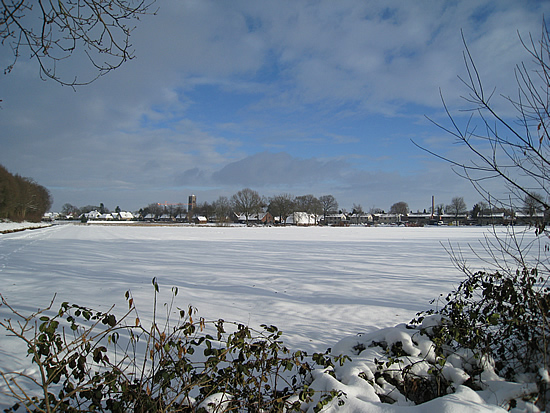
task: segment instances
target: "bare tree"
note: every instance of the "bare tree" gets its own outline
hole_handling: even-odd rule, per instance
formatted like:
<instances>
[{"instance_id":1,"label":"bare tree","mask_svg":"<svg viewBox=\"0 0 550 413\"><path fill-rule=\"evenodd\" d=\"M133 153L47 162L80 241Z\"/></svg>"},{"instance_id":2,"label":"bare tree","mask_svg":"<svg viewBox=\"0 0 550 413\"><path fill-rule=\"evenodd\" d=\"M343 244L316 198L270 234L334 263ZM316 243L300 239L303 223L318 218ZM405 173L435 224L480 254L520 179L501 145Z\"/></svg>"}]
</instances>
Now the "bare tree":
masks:
<instances>
[{"instance_id":1,"label":"bare tree","mask_svg":"<svg viewBox=\"0 0 550 413\"><path fill-rule=\"evenodd\" d=\"M522 63L516 66L517 97L501 96L516 112L516 120L502 112L497 105L494 91L487 91L466 42L464 56L468 76L463 81L468 91L465 98L470 110L470 115L461 126L460 118L452 115L444 100L443 104L449 120L449 126L438 125L454 137L472 157L470 161L457 160L428 151L452 164L457 172L471 182L493 211L510 209L512 213L523 208L525 201L548 212L550 207L550 32L544 20L540 41L534 40L532 36L519 38L534 66ZM474 334L484 322L489 326L470 345L479 353L493 358L497 373L516 378L530 373L535 378L537 370L549 368L550 345L548 339L550 335L550 322L548 316L550 265L548 237L550 233L545 225L545 218L534 222L536 238L525 235L525 231L512 225L505 230L494 229L480 244L484 251L479 256L493 266L490 271L473 271L459 250L450 249L451 256L456 266L466 274L467 278L458 289L446 298L462 331L468 331ZM546 381L537 379L538 393L535 397L537 409L546 410L550 404ZM486 323L488 314L495 314L499 319ZM512 313L507 314L505 309L511 309Z\"/></svg>"},{"instance_id":2,"label":"bare tree","mask_svg":"<svg viewBox=\"0 0 550 413\"><path fill-rule=\"evenodd\" d=\"M284 193L275 196L271 198L268 207L268 211L275 217L279 217L281 224L285 225L288 217L294 212L295 208L294 196L288 193Z\"/></svg>"},{"instance_id":3,"label":"bare tree","mask_svg":"<svg viewBox=\"0 0 550 413\"><path fill-rule=\"evenodd\" d=\"M44 187L36 183L33 179L10 174L4 167L0 165L0 217L18 221L25 220L36 221L40 221L44 213L48 211L52 203L52 198L48 190Z\"/></svg>"},{"instance_id":4,"label":"bare tree","mask_svg":"<svg viewBox=\"0 0 550 413\"><path fill-rule=\"evenodd\" d=\"M250 216L260 213L263 207L264 207L264 203L262 198L257 191L255 191L249 188L245 188L232 196L231 202L234 208L235 212L245 215L246 223L248 225Z\"/></svg>"},{"instance_id":5,"label":"bare tree","mask_svg":"<svg viewBox=\"0 0 550 413\"><path fill-rule=\"evenodd\" d=\"M24 51L38 62L41 79L49 78L63 85L75 86L89 83L101 76L119 67L128 60L133 58L133 51L129 39L134 27L130 25L130 21L150 12L153 0L0 0L2 7L0 11L0 40L2 45L10 47L13 53L13 60L5 69L5 74L10 72ZM67 78L61 75L58 66L64 60L73 56L80 58L85 56L96 73L89 79L81 81L75 76Z\"/></svg>"},{"instance_id":6,"label":"bare tree","mask_svg":"<svg viewBox=\"0 0 550 413\"><path fill-rule=\"evenodd\" d=\"M338 203L333 195L324 195L319 198L321 205L324 221L326 222L327 215L338 212Z\"/></svg>"},{"instance_id":7,"label":"bare tree","mask_svg":"<svg viewBox=\"0 0 550 413\"><path fill-rule=\"evenodd\" d=\"M538 213L544 211L544 207L542 201L543 198L541 194L534 192L532 192L524 196L522 211L531 217L534 217Z\"/></svg>"},{"instance_id":8,"label":"bare tree","mask_svg":"<svg viewBox=\"0 0 550 413\"><path fill-rule=\"evenodd\" d=\"M80 212L79 208L69 203L65 203L62 207L61 212L64 216L68 216L70 215L74 217L79 216Z\"/></svg>"},{"instance_id":9,"label":"bare tree","mask_svg":"<svg viewBox=\"0 0 550 413\"><path fill-rule=\"evenodd\" d=\"M207 220L208 221L215 213L215 207L214 203L209 203L205 201L197 207L197 213L198 213L204 216Z\"/></svg>"},{"instance_id":10,"label":"bare tree","mask_svg":"<svg viewBox=\"0 0 550 413\"><path fill-rule=\"evenodd\" d=\"M161 216L163 212L163 209L161 205L157 203L151 203L143 209L143 215L146 216L150 214L155 218Z\"/></svg>"},{"instance_id":11,"label":"bare tree","mask_svg":"<svg viewBox=\"0 0 550 413\"><path fill-rule=\"evenodd\" d=\"M450 204L445 207L445 212L448 214L454 215L456 219L459 215L466 213L465 212L467 211L467 207L463 197L453 197Z\"/></svg>"},{"instance_id":12,"label":"bare tree","mask_svg":"<svg viewBox=\"0 0 550 413\"><path fill-rule=\"evenodd\" d=\"M352 211L351 215L355 218L355 222L352 221L352 223L357 224L359 224L360 218L360 216L364 214L363 207L362 208L361 204L356 204L354 203L352 207Z\"/></svg>"},{"instance_id":13,"label":"bare tree","mask_svg":"<svg viewBox=\"0 0 550 413\"><path fill-rule=\"evenodd\" d=\"M395 203L391 206L390 211L390 213L395 214L407 215L409 212L409 207L407 203L403 201L402 201Z\"/></svg>"},{"instance_id":14,"label":"bare tree","mask_svg":"<svg viewBox=\"0 0 550 413\"><path fill-rule=\"evenodd\" d=\"M213 204L217 222L219 223L223 223L228 221L231 214L231 204L229 200L226 196L220 196Z\"/></svg>"},{"instance_id":15,"label":"bare tree","mask_svg":"<svg viewBox=\"0 0 550 413\"><path fill-rule=\"evenodd\" d=\"M298 212L306 212L306 213L314 216L314 222L316 223L318 222L318 218L323 212L323 208L321 203L312 193L307 195L299 196L295 198L295 211Z\"/></svg>"},{"instance_id":16,"label":"bare tree","mask_svg":"<svg viewBox=\"0 0 550 413\"><path fill-rule=\"evenodd\" d=\"M182 219L180 218L187 213L186 208L186 206L182 203L177 203L174 207L173 209L174 217Z\"/></svg>"},{"instance_id":17,"label":"bare tree","mask_svg":"<svg viewBox=\"0 0 550 413\"><path fill-rule=\"evenodd\" d=\"M380 214L385 212L380 208L374 206L370 208L369 211L370 214Z\"/></svg>"},{"instance_id":18,"label":"bare tree","mask_svg":"<svg viewBox=\"0 0 550 413\"><path fill-rule=\"evenodd\" d=\"M550 210L550 130L550 33L544 20L540 40L535 40L530 34L527 39L519 35L519 39L532 62L534 69L522 62L515 67L515 74L517 85L517 97L501 96L515 111L517 115L515 120L510 120L497 112L497 104L493 102L494 92L486 90L467 44L463 37L465 48L464 59L468 77L461 79L469 92L464 98L469 107L470 115L461 127L458 118L452 115L443 98L443 105L449 120L449 126L434 122L439 127L454 137L458 143L464 145L473 157L469 162L449 158L423 148L428 152L451 163L457 173L470 181L486 202L494 206L518 210L522 208L525 197L535 192L542 194L538 200L544 210ZM491 183L498 179L509 194L498 199L491 192ZM544 231L544 222L539 229Z\"/></svg>"}]
</instances>

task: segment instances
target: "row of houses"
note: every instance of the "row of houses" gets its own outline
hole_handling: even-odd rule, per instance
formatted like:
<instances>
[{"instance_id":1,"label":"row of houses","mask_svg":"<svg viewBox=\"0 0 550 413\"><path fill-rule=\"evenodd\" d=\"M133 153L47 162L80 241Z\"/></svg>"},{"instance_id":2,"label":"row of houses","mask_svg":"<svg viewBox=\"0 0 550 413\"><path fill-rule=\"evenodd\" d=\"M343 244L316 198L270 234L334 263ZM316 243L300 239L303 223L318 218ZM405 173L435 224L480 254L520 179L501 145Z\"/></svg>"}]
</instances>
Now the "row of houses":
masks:
<instances>
[{"instance_id":1,"label":"row of houses","mask_svg":"<svg viewBox=\"0 0 550 413\"><path fill-rule=\"evenodd\" d=\"M311 214L304 212L295 212L286 219L285 224L290 225L306 226L317 225L340 226L361 225L365 226L378 225L398 225L415 226L438 225L532 225L549 219L544 213L538 213L533 215L521 213L514 213L513 216L504 212L488 214L482 214L474 218L467 214L450 214L434 215L427 213L396 214L382 213L343 214L345 213L331 214L326 216ZM280 219L273 217L268 212L251 216L235 215L234 222L258 225L281 225Z\"/></svg>"},{"instance_id":2,"label":"row of houses","mask_svg":"<svg viewBox=\"0 0 550 413\"><path fill-rule=\"evenodd\" d=\"M519 213L510 214L505 212L486 214L481 214L474 218L470 215L466 214L453 215L449 214L434 216L428 213L392 214L381 213L377 214L364 213L358 214L346 214L342 213L332 214L326 216L299 212L292 213L283 224L279 217L274 217L268 212L264 212L247 216L243 214L234 214L226 221L236 223L254 225L286 225L309 226L318 225L339 226L362 225L366 226L375 225L403 225L414 226L437 225L532 225L549 219L544 213L529 214ZM158 215L150 214L143 216L135 215L130 212L125 211L103 214L95 210L81 215L78 219L84 220L115 221L128 221L137 220L149 222L170 222L204 224L217 222L216 217L194 216L189 218L187 214L180 214L174 217L168 214ZM48 220L61 219L58 214L49 213L43 219ZM71 219L72 217L61 217Z\"/></svg>"},{"instance_id":3,"label":"row of houses","mask_svg":"<svg viewBox=\"0 0 550 413\"><path fill-rule=\"evenodd\" d=\"M307 225L313 225L318 224L322 225L335 226L364 225L368 226L375 225L398 225L415 226L438 225L531 225L539 223L550 221L550 217L541 212L536 214L514 213L513 215L505 212L498 212L500 213L480 214L475 218L468 214L450 214L434 215L427 213L393 214L385 213L379 213L371 214L367 213L357 214L345 214L341 213L328 215L327 217L301 213L296 220L296 214L288 219L286 224Z\"/></svg>"},{"instance_id":4,"label":"row of houses","mask_svg":"<svg viewBox=\"0 0 550 413\"><path fill-rule=\"evenodd\" d=\"M135 220L136 216L130 212L124 211L112 213L103 213L103 214L98 211L94 210L77 216L71 214L67 215L63 215L59 213L51 212L46 213L42 218L43 221L66 220L84 220L121 221L128 221Z\"/></svg>"},{"instance_id":5,"label":"row of houses","mask_svg":"<svg viewBox=\"0 0 550 413\"><path fill-rule=\"evenodd\" d=\"M94 220L111 221L115 220L120 221L130 221L135 219L135 216L130 212L124 211L112 213L100 213L98 210L94 210L83 214L78 217L80 219L84 218L87 220Z\"/></svg>"}]
</instances>

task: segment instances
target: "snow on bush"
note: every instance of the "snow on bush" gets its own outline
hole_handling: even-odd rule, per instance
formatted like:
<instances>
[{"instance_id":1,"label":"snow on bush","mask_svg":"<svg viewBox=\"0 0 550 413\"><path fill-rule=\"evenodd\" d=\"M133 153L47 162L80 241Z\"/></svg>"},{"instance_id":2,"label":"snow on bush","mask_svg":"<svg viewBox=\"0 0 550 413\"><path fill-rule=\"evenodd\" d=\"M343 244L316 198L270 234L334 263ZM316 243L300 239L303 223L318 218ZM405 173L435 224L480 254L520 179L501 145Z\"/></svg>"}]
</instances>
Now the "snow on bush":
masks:
<instances>
[{"instance_id":1,"label":"snow on bush","mask_svg":"<svg viewBox=\"0 0 550 413\"><path fill-rule=\"evenodd\" d=\"M540 411L532 402L538 392L537 383L518 383L506 381L495 373L492 359L475 357L471 350L452 351L436 357L435 346L427 332L442 323L440 316L426 317L420 325L401 324L391 328L380 329L372 333L347 337L339 341L332 349L331 354L338 356L332 368L314 370L310 388L320 392L335 389L344 393L344 406L338 406L336 399L325 411L400 412L407 406L413 411L453 412L458 411L504 411L513 407L521 410ZM317 399L304 406L313 412Z\"/></svg>"}]
</instances>

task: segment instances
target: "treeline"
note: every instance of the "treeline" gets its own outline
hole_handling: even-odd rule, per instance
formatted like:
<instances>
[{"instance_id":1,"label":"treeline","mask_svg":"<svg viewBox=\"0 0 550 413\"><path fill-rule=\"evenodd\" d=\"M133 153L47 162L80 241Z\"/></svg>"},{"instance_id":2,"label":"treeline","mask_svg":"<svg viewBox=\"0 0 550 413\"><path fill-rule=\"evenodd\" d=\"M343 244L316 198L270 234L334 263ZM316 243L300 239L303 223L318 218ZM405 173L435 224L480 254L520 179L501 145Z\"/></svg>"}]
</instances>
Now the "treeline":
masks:
<instances>
[{"instance_id":1,"label":"treeline","mask_svg":"<svg viewBox=\"0 0 550 413\"><path fill-rule=\"evenodd\" d=\"M324 195L318 198L312 195L295 196L287 193L280 194L269 198L262 196L256 191L249 188L244 188L230 197L221 196L211 203L203 202L192 206L181 204L172 205L152 204L139 210L139 215L144 216L149 214L157 216L168 214L173 217L183 214L187 214L189 220L192 215L202 215L208 220L213 217L222 222L230 220L233 214L243 215L248 223L248 218L267 211L274 217L279 217L282 223L295 212L304 212L321 216L338 212L338 203L333 195Z\"/></svg>"},{"instance_id":2,"label":"treeline","mask_svg":"<svg viewBox=\"0 0 550 413\"><path fill-rule=\"evenodd\" d=\"M48 190L44 187L36 183L33 179L11 174L7 169L0 165L0 219L7 219L13 221L26 221L39 222L52 205L52 198Z\"/></svg>"}]
</instances>

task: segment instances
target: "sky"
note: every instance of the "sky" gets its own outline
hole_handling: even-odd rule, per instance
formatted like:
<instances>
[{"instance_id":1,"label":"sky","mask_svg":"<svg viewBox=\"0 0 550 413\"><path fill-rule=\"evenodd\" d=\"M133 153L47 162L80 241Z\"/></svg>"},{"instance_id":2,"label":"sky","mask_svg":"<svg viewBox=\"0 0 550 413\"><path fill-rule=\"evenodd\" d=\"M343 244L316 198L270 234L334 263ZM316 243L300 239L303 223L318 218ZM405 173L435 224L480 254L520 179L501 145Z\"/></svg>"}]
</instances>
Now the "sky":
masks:
<instances>
[{"instance_id":1,"label":"sky","mask_svg":"<svg viewBox=\"0 0 550 413\"><path fill-rule=\"evenodd\" d=\"M153 6L158 13L140 17L130 38L136 58L90 84L74 89L40 79L37 63L24 50L11 73L0 75L0 163L12 173L30 177L50 190L54 200L52 210L59 211L66 202L77 206L97 205L134 211L151 203L186 203L189 195L196 194L198 203L210 202L248 187L267 197L283 193L297 195L334 195L341 207L350 210L355 203L367 211L374 207L388 210L392 204L404 200L413 211L430 208L432 195L437 203L449 204L454 196L463 196L469 208L482 199L469 182L457 175L448 164L418 148L413 142L440 154L467 161L470 154L427 118L449 126L443 110L441 95L460 124L467 122L466 103L461 97L468 92L459 77L465 78L463 33L487 90L495 90L495 105L505 117L514 114L501 96L517 94L514 65L530 61L517 35L540 37L543 15L550 10L549 1L484 0L446 1L286 1L158 0ZM59 71L84 81L93 72L79 53L59 63ZM0 47L0 63L5 67L12 62L11 48L6 44Z\"/></svg>"}]
</instances>

